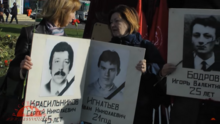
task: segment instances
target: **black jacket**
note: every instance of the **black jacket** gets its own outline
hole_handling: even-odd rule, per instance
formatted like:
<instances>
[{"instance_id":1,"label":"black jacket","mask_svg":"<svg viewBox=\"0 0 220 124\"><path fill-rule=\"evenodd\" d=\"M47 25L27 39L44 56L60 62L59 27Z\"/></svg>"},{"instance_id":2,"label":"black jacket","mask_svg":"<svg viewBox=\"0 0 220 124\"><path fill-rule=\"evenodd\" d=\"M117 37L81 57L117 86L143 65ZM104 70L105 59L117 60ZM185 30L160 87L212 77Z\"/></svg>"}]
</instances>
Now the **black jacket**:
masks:
<instances>
[{"instance_id":1,"label":"black jacket","mask_svg":"<svg viewBox=\"0 0 220 124\"><path fill-rule=\"evenodd\" d=\"M4 11L5 14L8 15L10 11L9 12L9 8L5 8Z\"/></svg>"},{"instance_id":2,"label":"black jacket","mask_svg":"<svg viewBox=\"0 0 220 124\"><path fill-rule=\"evenodd\" d=\"M147 72L144 74L142 74L139 90L138 98L137 103L135 115L134 124L151 123L152 123L152 111L155 104L155 100L157 101L156 95L154 94L156 89L155 88L153 85L158 81L158 73L162 68L164 64L164 61L161 56L158 50L157 49L150 41L142 39L140 34L135 32L131 34L121 38L113 37L111 40L112 43L122 44L132 46L145 48L146 50L145 54L145 58L147 61Z\"/></svg>"},{"instance_id":3,"label":"black jacket","mask_svg":"<svg viewBox=\"0 0 220 124\"><path fill-rule=\"evenodd\" d=\"M16 44L15 51L15 57L10 64L8 71L8 77L16 81L22 81L20 77L20 65L21 61L25 58L25 55L29 55L30 57L31 44L32 46L33 31L34 27L33 26L27 27L21 29L21 32ZM35 33L46 34L50 34L46 26L45 20L42 20L39 25L36 26ZM65 33L64 34L65 36Z\"/></svg>"},{"instance_id":4,"label":"black jacket","mask_svg":"<svg viewBox=\"0 0 220 124\"><path fill-rule=\"evenodd\" d=\"M17 6L13 6L11 10L11 14L13 15L17 15Z\"/></svg>"}]
</instances>

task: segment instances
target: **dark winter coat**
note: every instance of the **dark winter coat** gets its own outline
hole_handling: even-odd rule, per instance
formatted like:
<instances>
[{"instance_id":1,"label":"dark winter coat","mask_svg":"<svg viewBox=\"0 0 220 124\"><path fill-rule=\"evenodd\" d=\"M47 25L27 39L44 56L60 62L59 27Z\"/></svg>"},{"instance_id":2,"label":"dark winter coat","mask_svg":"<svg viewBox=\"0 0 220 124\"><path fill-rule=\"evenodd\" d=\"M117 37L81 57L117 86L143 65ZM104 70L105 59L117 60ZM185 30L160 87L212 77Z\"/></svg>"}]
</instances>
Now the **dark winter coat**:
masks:
<instances>
[{"instance_id":1,"label":"dark winter coat","mask_svg":"<svg viewBox=\"0 0 220 124\"><path fill-rule=\"evenodd\" d=\"M13 6L11 10L11 14L15 16L17 15L17 6Z\"/></svg>"},{"instance_id":2,"label":"dark winter coat","mask_svg":"<svg viewBox=\"0 0 220 124\"><path fill-rule=\"evenodd\" d=\"M164 64L164 61L161 56L158 50L157 49L150 41L142 39L141 35L138 33L135 32L131 34L121 38L115 37L112 38L111 41L113 43L121 44L126 45L137 47L141 47L146 49L145 56L144 60L145 58L147 61L147 72L143 74L142 73L141 80L139 90L138 98L137 103L135 115L134 124L141 124L148 123L152 123L152 111L156 104L160 104L158 103L156 103L158 99L156 97L155 90L158 90L153 86L157 81L158 83L159 78L158 74L162 68Z\"/></svg>"}]
</instances>

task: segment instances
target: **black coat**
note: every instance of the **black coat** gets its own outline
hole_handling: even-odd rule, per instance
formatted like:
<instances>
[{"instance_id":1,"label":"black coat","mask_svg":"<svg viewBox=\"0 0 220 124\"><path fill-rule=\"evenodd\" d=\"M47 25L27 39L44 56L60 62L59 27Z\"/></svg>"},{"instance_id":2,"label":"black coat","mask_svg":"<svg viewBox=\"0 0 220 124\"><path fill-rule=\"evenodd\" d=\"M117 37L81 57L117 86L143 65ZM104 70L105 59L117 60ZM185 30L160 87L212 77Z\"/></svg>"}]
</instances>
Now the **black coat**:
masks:
<instances>
[{"instance_id":1,"label":"black coat","mask_svg":"<svg viewBox=\"0 0 220 124\"><path fill-rule=\"evenodd\" d=\"M158 92L159 89L156 89L153 85L159 80L158 75L158 73L162 68L164 64L164 61L161 56L158 50L150 41L142 39L141 34L135 32L131 34L121 38L113 37L111 40L112 43L122 44L132 46L146 48L145 57L144 57L147 61L147 72L144 74L142 74L141 79L138 96L134 121L134 124L137 124L152 123L152 115L153 107L157 107L159 98L155 92ZM158 70L156 71L158 72L154 73L154 69Z\"/></svg>"},{"instance_id":2,"label":"black coat","mask_svg":"<svg viewBox=\"0 0 220 124\"><path fill-rule=\"evenodd\" d=\"M9 12L9 8L5 8L4 11L5 14L8 15L10 11Z\"/></svg>"},{"instance_id":3,"label":"black coat","mask_svg":"<svg viewBox=\"0 0 220 124\"><path fill-rule=\"evenodd\" d=\"M13 6L11 10L11 14L15 16L17 15L17 6Z\"/></svg>"}]
</instances>

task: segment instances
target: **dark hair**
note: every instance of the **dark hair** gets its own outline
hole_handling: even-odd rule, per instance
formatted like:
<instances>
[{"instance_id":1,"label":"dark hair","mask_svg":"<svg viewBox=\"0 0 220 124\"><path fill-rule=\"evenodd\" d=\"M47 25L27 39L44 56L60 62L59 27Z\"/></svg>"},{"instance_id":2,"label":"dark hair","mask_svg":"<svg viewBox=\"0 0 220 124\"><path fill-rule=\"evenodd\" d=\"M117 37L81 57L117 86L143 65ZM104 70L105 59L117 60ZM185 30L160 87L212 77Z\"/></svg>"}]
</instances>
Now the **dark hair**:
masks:
<instances>
[{"instance_id":1,"label":"dark hair","mask_svg":"<svg viewBox=\"0 0 220 124\"><path fill-rule=\"evenodd\" d=\"M69 70L71 70L73 63L74 53L72 48L68 43L64 42L59 42L61 43L56 44L52 50L51 53L49 63L49 67L50 71L52 67L52 62L54 53L57 52L62 52L67 51L69 56L68 55L70 62Z\"/></svg>"},{"instance_id":2,"label":"dark hair","mask_svg":"<svg viewBox=\"0 0 220 124\"><path fill-rule=\"evenodd\" d=\"M108 50L104 51L103 51L99 58L98 65L99 68L101 61L108 62L106 61L110 62L110 64L118 65L117 66L118 73L116 74L119 74L120 70L120 59L118 53L114 51Z\"/></svg>"},{"instance_id":3,"label":"dark hair","mask_svg":"<svg viewBox=\"0 0 220 124\"><path fill-rule=\"evenodd\" d=\"M219 36L219 28L218 30L219 26L219 23L215 17L213 16L209 16L211 17L203 18L195 18L192 22L190 26L191 33L192 35L193 28L195 24L200 24L204 26L208 26L216 29L215 34L216 38L220 37Z\"/></svg>"},{"instance_id":4,"label":"dark hair","mask_svg":"<svg viewBox=\"0 0 220 124\"><path fill-rule=\"evenodd\" d=\"M109 28L111 24L110 19L111 21L111 17L115 12L116 14L116 12L120 14L121 17L129 24L129 28L128 30L131 35L135 30L137 32L139 28L139 18L137 12L134 8L124 5L119 5L117 6L112 10L111 11L109 14L108 20L109 22Z\"/></svg>"}]
</instances>

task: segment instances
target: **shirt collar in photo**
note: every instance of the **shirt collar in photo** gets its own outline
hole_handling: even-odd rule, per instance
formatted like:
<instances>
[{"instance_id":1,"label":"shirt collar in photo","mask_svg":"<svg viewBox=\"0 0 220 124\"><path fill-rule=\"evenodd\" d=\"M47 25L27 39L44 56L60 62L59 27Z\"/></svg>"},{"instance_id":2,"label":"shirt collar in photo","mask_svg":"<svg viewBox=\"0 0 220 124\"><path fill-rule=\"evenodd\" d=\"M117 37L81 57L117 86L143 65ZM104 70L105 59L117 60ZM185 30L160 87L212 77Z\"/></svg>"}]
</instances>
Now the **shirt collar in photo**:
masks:
<instances>
[{"instance_id":1,"label":"shirt collar in photo","mask_svg":"<svg viewBox=\"0 0 220 124\"><path fill-rule=\"evenodd\" d=\"M54 89L55 86L56 88L55 81L54 83L52 79L50 85L51 91L51 95L59 96L57 95L60 94L62 91L67 85L67 81L66 79L65 83L62 84L58 89ZM57 92L58 90L58 94L56 94Z\"/></svg>"},{"instance_id":2,"label":"shirt collar in photo","mask_svg":"<svg viewBox=\"0 0 220 124\"><path fill-rule=\"evenodd\" d=\"M194 53L195 59L194 57L194 61L195 69L201 69L202 67L202 63L201 65L202 61L205 61L207 65L206 64L206 68L209 68L215 61L215 55L213 51L212 54L212 55L209 59L205 60L201 59L200 57L195 54L197 53Z\"/></svg>"}]
</instances>

